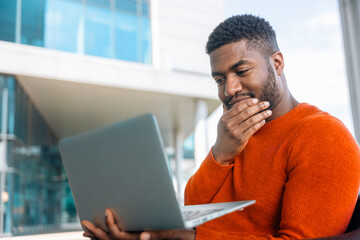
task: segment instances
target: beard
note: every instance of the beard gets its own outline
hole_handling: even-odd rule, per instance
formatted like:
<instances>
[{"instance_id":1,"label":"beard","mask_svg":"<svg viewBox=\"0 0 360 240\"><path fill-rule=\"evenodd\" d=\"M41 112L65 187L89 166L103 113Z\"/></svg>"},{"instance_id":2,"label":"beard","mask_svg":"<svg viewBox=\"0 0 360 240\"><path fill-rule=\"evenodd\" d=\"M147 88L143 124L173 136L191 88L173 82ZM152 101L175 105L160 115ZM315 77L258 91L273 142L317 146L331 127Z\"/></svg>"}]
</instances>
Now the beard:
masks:
<instances>
[{"instance_id":1,"label":"beard","mask_svg":"<svg viewBox=\"0 0 360 240\"><path fill-rule=\"evenodd\" d=\"M279 87L277 83L276 84L276 80L274 72L269 62L267 62L268 74L267 78L266 78L262 93L261 94L259 97L259 100L262 101L268 101L270 104L271 105L267 108L271 110L275 107L275 104L277 104L280 94L279 93Z\"/></svg>"}]
</instances>

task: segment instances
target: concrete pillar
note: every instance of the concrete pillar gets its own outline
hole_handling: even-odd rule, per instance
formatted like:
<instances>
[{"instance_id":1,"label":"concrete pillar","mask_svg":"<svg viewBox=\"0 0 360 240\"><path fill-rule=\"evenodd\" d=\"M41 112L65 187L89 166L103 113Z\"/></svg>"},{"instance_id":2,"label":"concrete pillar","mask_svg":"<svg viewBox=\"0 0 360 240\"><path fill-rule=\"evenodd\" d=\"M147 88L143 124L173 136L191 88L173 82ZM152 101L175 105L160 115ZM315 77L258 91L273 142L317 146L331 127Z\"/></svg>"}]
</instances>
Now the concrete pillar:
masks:
<instances>
[{"instance_id":1,"label":"concrete pillar","mask_svg":"<svg viewBox=\"0 0 360 240\"><path fill-rule=\"evenodd\" d=\"M183 133L180 129L176 130L176 155L175 159L176 163L175 171L176 177L176 188L178 196L179 197L182 199L183 199L183 189L182 178L183 180L182 174L182 170L183 152L183 148L184 138Z\"/></svg>"},{"instance_id":2,"label":"concrete pillar","mask_svg":"<svg viewBox=\"0 0 360 240\"><path fill-rule=\"evenodd\" d=\"M339 5L341 20L342 29L346 62L347 68L347 73L350 96L352 111L355 134L356 139L359 144L360 142L360 75L360 48L359 44L360 40L360 1L356 0L339 0Z\"/></svg>"},{"instance_id":3,"label":"concrete pillar","mask_svg":"<svg viewBox=\"0 0 360 240\"><path fill-rule=\"evenodd\" d=\"M197 104L195 121L196 125L195 124L194 141L194 153L195 167L197 170L206 156L209 150L209 144L207 132L207 125L206 121L208 113L206 102L202 100L198 100Z\"/></svg>"},{"instance_id":4,"label":"concrete pillar","mask_svg":"<svg viewBox=\"0 0 360 240\"><path fill-rule=\"evenodd\" d=\"M4 203L2 197L3 192L5 192L5 182L7 170L7 129L8 123L7 125L8 115L8 90L6 87L3 89L2 98L2 119L1 132L0 153L0 236L3 235L4 226L4 222L5 208Z\"/></svg>"}]
</instances>

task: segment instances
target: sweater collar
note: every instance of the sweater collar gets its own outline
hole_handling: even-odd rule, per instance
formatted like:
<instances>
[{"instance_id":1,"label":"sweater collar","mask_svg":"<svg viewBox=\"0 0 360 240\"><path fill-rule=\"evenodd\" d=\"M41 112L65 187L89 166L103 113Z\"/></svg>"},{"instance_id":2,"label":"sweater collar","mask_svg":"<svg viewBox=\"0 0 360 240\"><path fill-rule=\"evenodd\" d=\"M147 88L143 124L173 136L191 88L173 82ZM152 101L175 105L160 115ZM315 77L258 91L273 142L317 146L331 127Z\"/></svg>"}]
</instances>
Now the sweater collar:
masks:
<instances>
[{"instance_id":1,"label":"sweater collar","mask_svg":"<svg viewBox=\"0 0 360 240\"><path fill-rule=\"evenodd\" d=\"M269 128L280 126L284 124L290 124L293 122L297 121L302 115L307 113L312 110L318 109L314 106L311 105L307 103L300 103L291 110L285 114L271 121L265 123L265 125L257 131L257 133L261 132Z\"/></svg>"}]
</instances>

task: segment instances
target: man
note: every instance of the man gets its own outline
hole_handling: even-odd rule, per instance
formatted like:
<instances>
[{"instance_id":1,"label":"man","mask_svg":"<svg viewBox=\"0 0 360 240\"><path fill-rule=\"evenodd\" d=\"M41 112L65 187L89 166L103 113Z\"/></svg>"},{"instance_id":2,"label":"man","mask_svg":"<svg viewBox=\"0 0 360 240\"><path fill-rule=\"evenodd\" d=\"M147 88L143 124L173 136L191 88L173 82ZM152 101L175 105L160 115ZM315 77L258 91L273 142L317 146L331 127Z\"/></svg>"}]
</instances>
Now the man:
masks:
<instances>
[{"instance_id":1,"label":"man","mask_svg":"<svg viewBox=\"0 0 360 240\"><path fill-rule=\"evenodd\" d=\"M360 179L360 150L355 140L339 120L311 105L297 102L288 90L284 73L284 59L277 45L275 33L269 24L263 19L249 15L233 16L220 24L210 35L206 48L210 58L212 75L218 87L218 95L223 104L224 112L219 122L217 139L214 146L198 170L188 182L185 192L185 201L186 205L256 199L256 203L240 212L236 212L200 225L196 230L147 232L140 235L121 232L114 222L111 212L107 212L107 221L110 231L106 233L85 220L82 224L89 229L84 236L106 239L160 239L168 238L185 239L301 239L330 236L345 232L353 211L358 195Z\"/></svg>"}]
</instances>

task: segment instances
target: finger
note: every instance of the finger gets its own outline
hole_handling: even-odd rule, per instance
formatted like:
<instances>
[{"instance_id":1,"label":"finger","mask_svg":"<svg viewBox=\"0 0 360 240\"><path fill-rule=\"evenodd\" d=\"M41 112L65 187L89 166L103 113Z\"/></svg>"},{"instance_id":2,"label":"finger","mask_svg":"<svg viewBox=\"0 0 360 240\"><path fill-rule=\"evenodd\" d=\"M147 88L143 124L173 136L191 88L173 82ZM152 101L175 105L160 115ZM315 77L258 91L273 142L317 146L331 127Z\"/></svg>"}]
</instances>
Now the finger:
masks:
<instances>
[{"instance_id":1,"label":"finger","mask_svg":"<svg viewBox=\"0 0 360 240\"><path fill-rule=\"evenodd\" d=\"M262 112L261 112L249 118L245 121L241 125L238 129L241 131L245 132L246 131L252 127L256 124L264 120L272 115L272 111L271 110L267 110Z\"/></svg>"},{"instance_id":2,"label":"finger","mask_svg":"<svg viewBox=\"0 0 360 240\"><path fill-rule=\"evenodd\" d=\"M224 114L227 118L231 118L237 115L242 112L247 108L253 106L258 103L258 99L254 98L250 98L235 104L235 105Z\"/></svg>"},{"instance_id":3,"label":"finger","mask_svg":"<svg viewBox=\"0 0 360 240\"><path fill-rule=\"evenodd\" d=\"M112 212L108 209L105 210L106 222L107 226L109 231L112 236L116 236L121 235L121 232L119 228L115 222L114 216L113 216Z\"/></svg>"},{"instance_id":4,"label":"finger","mask_svg":"<svg viewBox=\"0 0 360 240\"><path fill-rule=\"evenodd\" d=\"M113 213L110 209L106 209L105 211L106 221L110 235L111 236L115 239L124 239L129 240L138 239L139 234L125 232L120 229L117 224Z\"/></svg>"},{"instance_id":5,"label":"finger","mask_svg":"<svg viewBox=\"0 0 360 240\"><path fill-rule=\"evenodd\" d=\"M141 233L140 238L140 240L148 240L171 239L195 239L195 231L193 230L166 230L164 231L153 231L145 232Z\"/></svg>"},{"instance_id":6,"label":"finger","mask_svg":"<svg viewBox=\"0 0 360 240\"><path fill-rule=\"evenodd\" d=\"M238 124L240 124L256 114L261 112L263 111L270 106L269 102L265 101L266 102L261 102L257 104L250 107L248 107L244 109L243 110L232 117L231 121L235 121ZM241 108L240 106L236 106L236 108Z\"/></svg>"},{"instance_id":7,"label":"finger","mask_svg":"<svg viewBox=\"0 0 360 240\"><path fill-rule=\"evenodd\" d=\"M272 111L271 110L267 110L262 112L261 112L251 117L244 122L238 125L238 127L234 129L233 136L236 138L241 139L245 142L257 131L264 125L266 121L265 119L271 116L272 115Z\"/></svg>"},{"instance_id":8,"label":"finger","mask_svg":"<svg viewBox=\"0 0 360 240\"><path fill-rule=\"evenodd\" d=\"M168 239L173 239L175 236L173 231L169 230L170 231L158 231L144 232L140 234L140 240L151 240Z\"/></svg>"},{"instance_id":9,"label":"finger","mask_svg":"<svg viewBox=\"0 0 360 240\"><path fill-rule=\"evenodd\" d=\"M264 126L266 121L264 120L263 120L259 122L254 125L250 128L246 130L243 134L244 139L248 139L255 133L263 126Z\"/></svg>"},{"instance_id":10,"label":"finger","mask_svg":"<svg viewBox=\"0 0 360 240\"><path fill-rule=\"evenodd\" d=\"M93 233L88 232L84 232L83 235L85 237L91 238L95 238L95 235L91 234Z\"/></svg>"},{"instance_id":11,"label":"finger","mask_svg":"<svg viewBox=\"0 0 360 240\"><path fill-rule=\"evenodd\" d=\"M95 226L95 225L88 221L85 220L81 222L82 226L84 226L88 231L86 232L89 232L95 236L97 238L103 240L110 240L110 237L101 229Z\"/></svg>"},{"instance_id":12,"label":"finger","mask_svg":"<svg viewBox=\"0 0 360 240\"><path fill-rule=\"evenodd\" d=\"M92 223L88 221L84 220L85 221L81 221L82 228L83 227L86 231L84 232L92 232L89 230L95 228L95 225Z\"/></svg>"},{"instance_id":13,"label":"finger","mask_svg":"<svg viewBox=\"0 0 360 240\"><path fill-rule=\"evenodd\" d=\"M260 103L255 105L251 107L246 108L241 112L229 119L222 117L219 122L219 124L221 124L230 132L240 132L240 135L253 125L262 120L263 119L256 119L256 121L253 121L252 117L256 116L257 114L263 112L266 108L270 107L268 102L262 102ZM250 119L250 124L245 122ZM237 108L241 106L236 106ZM236 136L236 134L233 135Z\"/></svg>"},{"instance_id":14,"label":"finger","mask_svg":"<svg viewBox=\"0 0 360 240\"><path fill-rule=\"evenodd\" d=\"M140 234L140 240L148 240L153 239L151 240L156 239L157 239L156 237L151 235L152 234L148 232L144 232Z\"/></svg>"}]
</instances>

